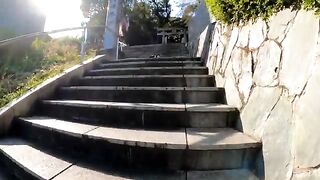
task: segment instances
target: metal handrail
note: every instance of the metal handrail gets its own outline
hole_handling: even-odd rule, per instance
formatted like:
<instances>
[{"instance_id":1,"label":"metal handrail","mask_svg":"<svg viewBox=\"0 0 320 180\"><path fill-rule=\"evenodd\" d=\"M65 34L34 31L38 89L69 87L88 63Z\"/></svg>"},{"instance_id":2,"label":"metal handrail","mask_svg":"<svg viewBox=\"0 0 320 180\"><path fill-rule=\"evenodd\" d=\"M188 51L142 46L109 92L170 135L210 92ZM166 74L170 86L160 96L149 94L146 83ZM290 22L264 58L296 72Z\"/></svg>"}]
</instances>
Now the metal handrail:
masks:
<instances>
[{"instance_id":1,"label":"metal handrail","mask_svg":"<svg viewBox=\"0 0 320 180\"><path fill-rule=\"evenodd\" d=\"M6 46L19 42L26 39L31 38L37 37L45 35L58 33L70 31L79 30L83 29L84 31L84 35L83 33L84 39L81 45L81 50L80 54L82 60L84 56L85 47L87 43L87 29L94 28L104 28L108 30L112 33L117 35L117 40L116 59L118 59L118 52L119 46L121 46L122 45L116 32L113 31L113 30L106 26L99 25L97 26L88 26L76 27L60 29L44 32L39 32L31 33L4 40L0 41L0 48Z\"/></svg>"},{"instance_id":2,"label":"metal handrail","mask_svg":"<svg viewBox=\"0 0 320 180\"><path fill-rule=\"evenodd\" d=\"M0 47L9 45L21 40L28 38L36 37L49 34L53 34L57 33L70 31L79 30L84 29L82 30L93 28L103 28L107 29L111 32L115 34L116 34L115 32L108 27L106 26L82 26L84 27L79 27L67 28L55 30L44 32L39 32L31 33L15 37L0 41Z\"/></svg>"}]
</instances>

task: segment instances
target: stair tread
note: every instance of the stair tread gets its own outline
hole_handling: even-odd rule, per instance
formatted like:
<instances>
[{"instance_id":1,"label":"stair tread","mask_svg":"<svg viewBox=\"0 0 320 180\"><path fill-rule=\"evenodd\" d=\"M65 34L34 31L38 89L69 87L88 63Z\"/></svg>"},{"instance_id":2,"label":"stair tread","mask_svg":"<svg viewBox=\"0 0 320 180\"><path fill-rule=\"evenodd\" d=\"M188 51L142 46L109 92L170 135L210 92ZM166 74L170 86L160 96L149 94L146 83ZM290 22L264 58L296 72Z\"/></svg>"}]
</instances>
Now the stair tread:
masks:
<instances>
[{"instance_id":1,"label":"stair tread","mask_svg":"<svg viewBox=\"0 0 320 180\"><path fill-rule=\"evenodd\" d=\"M222 180L256 180L260 179L258 178L250 171L246 169L235 169L231 170L226 170L206 171L193 171L187 172L187 179L190 180L200 180L198 179L205 180L217 180L215 179Z\"/></svg>"},{"instance_id":2,"label":"stair tread","mask_svg":"<svg viewBox=\"0 0 320 180\"><path fill-rule=\"evenodd\" d=\"M185 78L208 78L215 77L212 75L104 75L102 76L85 76L81 79L104 79L121 78Z\"/></svg>"},{"instance_id":3,"label":"stair tread","mask_svg":"<svg viewBox=\"0 0 320 180\"><path fill-rule=\"evenodd\" d=\"M73 162L69 162L63 159L52 154L39 149L31 143L21 139L8 137L0 140L0 149L1 153L7 157L9 157L10 161L14 163L27 172L38 179L52 179L56 180L69 179L85 180L90 179L100 180L109 179L161 179L165 178L180 179L185 179L186 174L182 171L172 172L156 172L132 173L125 171L121 173L117 171L118 172L107 172L96 170L95 168L79 163Z\"/></svg>"},{"instance_id":4,"label":"stair tread","mask_svg":"<svg viewBox=\"0 0 320 180\"><path fill-rule=\"evenodd\" d=\"M131 86L69 86L67 87L63 87L60 89L67 90L120 90L118 91L125 90L141 90L160 91L219 91L224 90L224 88L214 87L143 87L135 86L137 87Z\"/></svg>"},{"instance_id":5,"label":"stair tread","mask_svg":"<svg viewBox=\"0 0 320 180\"><path fill-rule=\"evenodd\" d=\"M186 111L191 112L227 112L236 111L237 109L235 107L223 104L215 103L210 103L206 104L186 104Z\"/></svg>"},{"instance_id":6,"label":"stair tread","mask_svg":"<svg viewBox=\"0 0 320 180\"><path fill-rule=\"evenodd\" d=\"M187 128L186 130L189 149L196 150L202 150L206 149L206 150L229 149L236 149L251 148L255 148L260 146L257 140L254 139L243 133L233 129L227 128L212 128L208 129L202 128Z\"/></svg>"},{"instance_id":7,"label":"stair tread","mask_svg":"<svg viewBox=\"0 0 320 180\"><path fill-rule=\"evenodd\" d=\"M147 70L183 70L204 70L208 68L206 67L190 67L176 66L173 66L169 67L139 67L121 68L103 68L90 70L89 72L102 72L111 71L109 72L116 71L131 71L136 70L134 71Z\"/></svg>"},{"instance_id":8,"label":"stair tread","mask_svg":"<svg viewBox=\"0 0 320 180\"><path fill-rule=\"evenodd\" d=\"M72 165L72 163L63 160L55 157L37 149L36 149L27 142L23 140L19 139L12 138L0 139L0 149L2 153L21 168L32 175L41 179L51 179L61 172L63 171Z\"/></svg>"},{"instance_id":9,"label":"stair tread","mask_svg":"<svg viewBox=\"0 0 320 180\"><path fill-rule=\"evenodd\" d=\"M186 143L185 130L183 129L172 131L157 131L137 129L124 129L118 128L100 127L88 125L84 125L84 124L49 118L41 117L33 117L29 118L21 118L21 120L43 127L56 130L64 133L71 134L80 138L82 135L86 135L90 138L95 139L100 139L105 140L111 143L127 145L131 146L150 147L152 148L161 146L165 148L172 149L186 149ZM85 128L75 128L72 126L79 127L87 127ZM86 132L87 128L92 130L87 131Z\"/></svg>"},{"instance_id":10,"label":"stair tread","mask_svg":"<svg viewBox=\"0 0 320 180\"><path fill-rule=\"evenodd\" d=\"M198 179L205 180L219 179L230 180L259 180L253 173L246 169L234 169L232 170L227 170L205 171L191 171L187 172L187 178L185 172L179 172L167 174L160 174L154 173L150 174L146 173L142 176L140 178L144 179L163 180L161 179L172 180L186 180L184 179L193 180L200 180ZM102 180L108 179L117 180L135 179L139 178L139 177L135 176L114 174L108 174L93 170L81 167L82 166L73 165L68 169L55 178L53 179L56 180L74 179L81 180L85 180L89 179Z\"/></svg>"},{"instance_id":11,"label":"stair tread","mask_svg":"<svg viewBox=\"0 0 320 180\"><path fill-rule=\"evenodd\" d=\"M103 139L116 144L120 144L134 146L154 148L156 147L160 148L173 149L186 149L187 145L185 135L185 131L184 129L172 131L160 131L142 130L122 129L116 128L100 127L86 134L90 137L96 139Z\"/></svg>"},{"instance_id":12,"label":"stair tread","mask_svg":"<svg viewBox=\"0 0 320 180\"><path fill-rule=\"evenodd\" d=\"M186 75L180 74L172 75L108 75L96 74L91 76L85 76L79 79L79 83L82 85L90 85L99 86L103 85L122 86L153 86L160 87L158 86L164 87L168 86L181 87L205 87L214 86L214 75Z\"/></svg>"},{"instance_id":13,"label":"stair tread","mask_svg":"<svg viewBox=\"0 0 320 180\"><path fill-rule=\"evenodd\" d=\"M143 61L129 62L125 62L117 61L119 62L109 63L102 63L98 66L105 67L111 66L111 67L115 65L119 66L122 65L141 65L158 64L201 64L201 62L199 61Z\"/></svg>"},{"instance_id":14,"label":"stair tread","mask_svg":"<svg viewBox=\"0 0 320 180\"><path fill-rule=\"evenodd\" d=\"M97 126L84 124L80 123L76 123L67 121L59 120L59 119L41 116L33 116L35 117L31 117L21 118L19 119L29 123L32 123L32 125L40 127L45 127L55 129L61 132L71 134L69 135L77 136L81 137L82 135L95 129L98 128Z\"/></svg>"},{"instance_id":15,"label":"stair tread","mask_svg":"<svg viewBox=\"0 0 320 180\"><path fill-rule=\"evenodd\" d=\"M167 60L165 61L176 60L180 61L189 60L196 61L200 61L200 58L195 58L187 56L176 56L174 57L167 57L151 58L128 58L116 60L105 61L104 63L111 63L124 62L141 61L160 61Z\"/></svg>"},{"instance_id":16,"label":"stair tread","mask_svg":"<svg viewBox=\"0 0 320 180\"><path fill-rule=\"evenodd\" d=\"M43 100L45 101L41 101L45 104L57 105L74 106L79 107L102 108L114 108L121 109L138 110L142 110L165 111L177 111L200 112L229 112L237 110L235 109L237 108L227 105L215 103L207 104L178 104L156 103L137 103L115 102L108 102L96 101L74 100Z\"/></svg>"},{"instance_id":17,"label":"stair tread","mask_svg":"<svg viewBox=\"0 0 320 180\"><path fill-rule=\"evenodd\" d=\"M119 179L125 179L127 178L118 177L115 175L110 174L106 174L101 172L85 168L75 165L73 166L70 167L70 168L63 172L53 179L54 180L64 180L68 179L85 180L91 179L100 180L105 180L110 179L114 180Z\"/></svg>"},{"instance_id":18,"label":"stair tread","mask_svg":"<svg viewBox=\"0 0 320 180\"><path fill-rule=\"evenodd\" d=\"M73 100L47 100L43 101L44 104L61 105L69 106L84 107L82 106L93 108L115 108L119 109L140 110L149 110L168 111L185 111L185 105L183 104L164 104L144 103L136 103L116 102L109 102L93 101Z\"/></svg>"},{"instance_id":19,"label":"stair tread","mask_svg":"<svg viewBox=\"0 0 320 180\"><path fill-rule=\"evenodd\" d=\"M82 180L91 179L101 180L106 179L174 179L187 179L194 180L201 179L205 180L214 179L243 180L256 180L258 179L251 171L244 169L223 170L207 171L189 171L186 173L182 171L177 171L168 173L166 172L151 172L145 171L142 173L136 172L132 173L124 171L124 172L117 171L113 172L107 171L101 171L89 166L78 163L72 163L54 155L38 149L29 142L15 138L6 138L0 140L0 149L2 154L10 158L10 160L21 168L30 173L35 177L43 179L53 179L55 180L72 179Z\"/></svg>"},{"instance_id":20,"label":"stair tread","mask_svg":"<svg viewBox=\"0 0 320 180\"><path fill-rule=\"evenodd\" d=\"M55 178L53 180L67 180L71 179L82 180L87 180L91 179L98 180L114 180L145 179L149 179L160 180L164 179L171 180L169 179L176 180L184 180L186 179L186 175L183 171L179 172L164 173L158 172L148 172L138 173L134 174L126 173L121 174L112 172L111 173L99 172L99 171L88 168L82 167L77 165L73 165L65 171L60 174Z\"/></svg>"},{"instance_id":21,"label":"stair tread","mask_svg":"<svg viewBox=\"0 0 320 180\"><path fill-rule=\"evenodd\" d=\"M192 128L173 130L167 131L169 130L161 131L157 130L129 129L101 127L72 122L46 117L30 117L28 118L20 118L20 120L30 123L35 126L51 129L64 133L79 137L86 135L90 138L100 140L104 140L111 143L118 144L152 148L181 149L186 149L188 145L190 150L209 150L234 149L255 148L260 146L260 143L254 139L236 130L228 128Z\"/></svg>"}]
</instances>

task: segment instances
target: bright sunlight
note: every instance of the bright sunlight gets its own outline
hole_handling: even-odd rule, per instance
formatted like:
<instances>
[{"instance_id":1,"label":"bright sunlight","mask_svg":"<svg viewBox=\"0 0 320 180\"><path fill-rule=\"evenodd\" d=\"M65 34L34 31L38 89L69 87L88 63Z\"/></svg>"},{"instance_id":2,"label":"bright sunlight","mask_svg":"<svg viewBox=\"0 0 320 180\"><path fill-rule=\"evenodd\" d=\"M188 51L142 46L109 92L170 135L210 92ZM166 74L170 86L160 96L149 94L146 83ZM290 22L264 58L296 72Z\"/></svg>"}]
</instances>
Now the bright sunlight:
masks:
<instances>
[{"instance_id":1,"label":"bright sunlight","mask_svg":"<svg viewBox=\"0 0 320 180\"><path fill-rule=\"evenodd\" d=\"M49 31L54 30L66 28L76 27L80 27L81 23L84 19L82 12L80 8L81 4L81 0L33 0L34 2L39 8L46 16L46 18L45 31ZM81 31L72 31L74 32L70 32L55 34L51 35L54 37L69 36L79 36L81 35Z\"/></svg>"}]
</instances>

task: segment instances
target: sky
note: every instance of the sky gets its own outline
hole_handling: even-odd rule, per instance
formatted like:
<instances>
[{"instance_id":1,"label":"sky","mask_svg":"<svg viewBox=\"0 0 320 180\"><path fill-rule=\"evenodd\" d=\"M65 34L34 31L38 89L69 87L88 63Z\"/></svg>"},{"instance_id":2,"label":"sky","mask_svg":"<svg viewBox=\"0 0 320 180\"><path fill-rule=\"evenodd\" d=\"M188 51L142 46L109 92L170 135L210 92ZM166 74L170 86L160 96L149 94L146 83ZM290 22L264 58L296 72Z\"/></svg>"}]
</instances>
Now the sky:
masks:
<instances>
[{"instance_id":1,"label":"sky","mask_svg":"<svg viewBox=\"0 0 320 180\"><path fill-rule=\"evenodd\" d=\"M80 8L81 2L81 0L33 0L34 2L46 16L46 18L45 31L49 31L54 30L66 28L76 27L80 27L82 21L83 23L84 19L82 12ZM81 31L74 31L72 32L53 34L52 36L56 37L67 36L65 35L79 36L81 35Z\"/></svg>"},{"instance_id":2,"label":"sky","mask_svg":"<svg viewBox=\"0 0 320 180\"><path fill-rule=\"evenodd\" d=\"M183 13L183 8L182 10L181 5L188 4L196 2L196 0L170 0L172 5L172 13L171 15L175 17L177 16L181 16L182 14L180 13Z\"/></svg>"},{"instance_id":3,"label":"sky","mask_svg":"<svg viewBox=\"0 0 320 180\"><path fill-rule=\"evenodd\" d=\"M40 10L44 12L46 16L46 20L45 31L49 31L54 30L66 28L76 27L80 27L84 19L82 12L80 8L81 0L32 0L40 9ZM172 12L172 16L179 16L182 8L178 6L185 3L194 2L196 0L171 0L173 10ZM78 31L74 32L71 32L55 34L51 35L54 37L59 37L68 35L75 36L81 36L82 31Z\"/></svg>"}]
</instances>

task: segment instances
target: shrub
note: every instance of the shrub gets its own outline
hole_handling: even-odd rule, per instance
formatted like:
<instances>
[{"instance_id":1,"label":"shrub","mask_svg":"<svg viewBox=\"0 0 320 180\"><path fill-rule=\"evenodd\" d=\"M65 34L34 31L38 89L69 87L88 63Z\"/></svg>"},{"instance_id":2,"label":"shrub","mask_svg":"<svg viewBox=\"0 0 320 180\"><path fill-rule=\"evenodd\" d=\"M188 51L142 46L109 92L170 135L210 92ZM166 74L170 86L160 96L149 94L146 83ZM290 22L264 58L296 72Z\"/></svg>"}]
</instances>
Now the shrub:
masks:
<instances>
[{"instance_id":1,"label":"shrub","mask_svg":"<svg viewBox=\"0 0 320 180\"><path fill-rule=\"evenodd\" d=\"M19 53L14 52L11 47L0 53L0 108L9 102L23 94L41 83L47 79L60 73L64 70L76 64L80 63L80 58L79 54L80 48L80 40L75 38L49 39L45 40L37 38L30 46ZM93 56L92 52L89 53L91 54L86 57Z\"/></svg>"},{"instance_id":2,"label":"shrub","mask_svg":"<svg viewBox=\"0 0 320 180\"><path fill-rule=\"evenodd\" d=\"M291 8L291 9L295 10L303 8L307 10L315 10L319 15L320 9L320 0L206 0L207 5L214 16L217 20L228 24L237 23L244 23L250 20L255 20L259 18L266 20L275 13L287 8Z\"/></svg>"}]
</instances>

